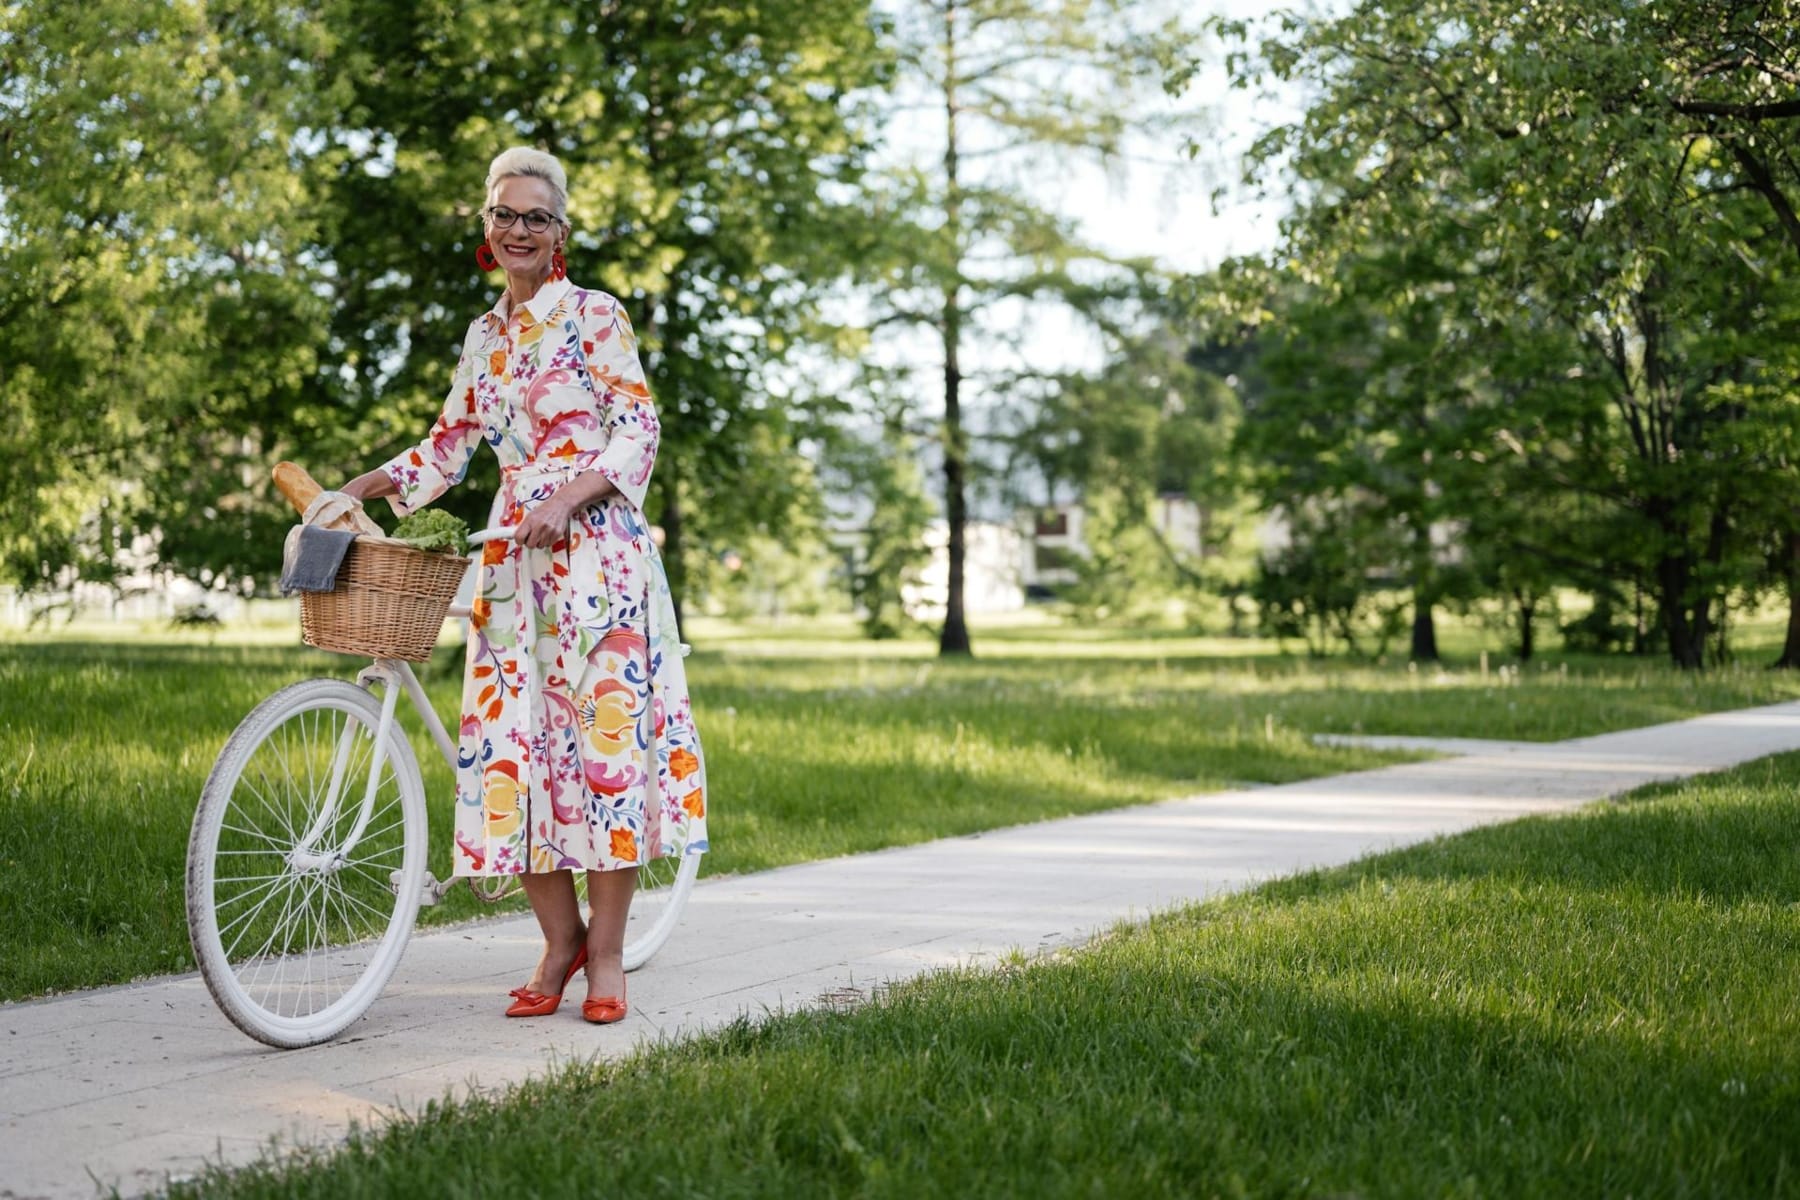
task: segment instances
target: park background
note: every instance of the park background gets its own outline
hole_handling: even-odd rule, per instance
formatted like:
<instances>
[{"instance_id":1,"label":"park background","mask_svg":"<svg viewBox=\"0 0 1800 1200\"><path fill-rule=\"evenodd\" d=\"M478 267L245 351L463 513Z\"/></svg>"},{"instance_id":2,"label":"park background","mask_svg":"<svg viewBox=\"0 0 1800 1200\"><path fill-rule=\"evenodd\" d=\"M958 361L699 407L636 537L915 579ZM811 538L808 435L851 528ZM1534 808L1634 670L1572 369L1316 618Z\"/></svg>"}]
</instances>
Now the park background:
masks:
<instances>
[{"instance_id":1,"label":"park background","mask_svg":"<svg viewBox=\"0 0 1800 1200\"><path fill-rule=\"evenodd\" d=\"M718 812L712 871L742 871L1218 788L1348 771L1395 756L1314 742L1327 732L1559 739L1800 695L1800 652L1800 508L1793 503L1800 217L1800 57L1788 4L1344 3L1304 12L1091 0L788 0L747 4L144 3L0 4L0 616L0 786L32 830L5 850L0 995L14 999L190 968L179 894L186 824L208 764L233 724L276 685L343 666L297 645L290 602L271 598L288 513L267 478L284 457L332 483L419 439L441 404L463 327L497 289L473 264L486 162L518 142L556 151L571 173L571 276L619 295L635 320L665 429L650 505L680 602ZM693 1054L570 1073L555 1104L477 1105L317 1164L321 1194L410 1154L456 1169L439 1136L542 1164L562 1151L530 1112L686 1101L715 1146L761 1149L694 1158L693 1176L905 1195L906 1170L1015 1190L1405 1191L1773 1192L1794 1187L1795 760L1785 757L1558 825L1534 822L1313 876L1171 917L1084 957L906 988L864 1010L749 1025ZM485 455L446 504L480 524L495 469ZM450 647L427 670L440 710L456 702Z\"/></svg>"},{"instance_id":2,"label":"park background","mask_svg":"<svg viewBox=\"0 0 1800 1200\"><path fill-rule=\"evenodd\" d=\"M948 653L968 651L966 559L1085 620L1140 621L1435 660L1437 620L1473 617L1527 659L1545 635L1698 667L1731 659L1738 619L1771 607L1791 614L1779 662L1799 662L1800 513L1794 503L1795 260L1800 257L1792 38L1761 8L1371 7L1261 23L1169 4L628 6L120 4L6 9L0 272L0 455L0 562L13 619L53 614L77 584L166 595L191 580L190 616L272 591L287 514L266 479L282 457L341 479L417 440L441 404L461 331L496 288L473 264L485 163L513 142L552 148L571 168L572 277L619 294L636 320L667 427L650 505L679 602L718 615L852 611L878 636L925 618ZM479 520L495 469L485 455L450 505ZM943 548L927 596L902 603L929 562L928 536Z\"/></svg>"}]
</instances>

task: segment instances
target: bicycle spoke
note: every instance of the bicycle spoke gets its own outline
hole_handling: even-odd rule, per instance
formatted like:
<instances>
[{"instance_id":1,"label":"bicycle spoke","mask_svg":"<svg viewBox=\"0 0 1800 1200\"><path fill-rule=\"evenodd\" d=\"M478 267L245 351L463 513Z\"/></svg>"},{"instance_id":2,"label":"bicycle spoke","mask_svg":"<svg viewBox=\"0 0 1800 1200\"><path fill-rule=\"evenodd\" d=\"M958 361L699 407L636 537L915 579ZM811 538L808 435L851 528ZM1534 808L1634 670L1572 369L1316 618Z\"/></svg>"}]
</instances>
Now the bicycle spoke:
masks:
<instances>
[{"instance_id":1,"label":"bicycle spoke","mask_svg":"<svg viewBox=\"0 0 1800 1200\"><path fill-rule=\"evenodd\" d=\"M248 923L254 922L262 913L280 894L280 887L287 882L287 877L281 876L270 880L267 886L268 893L250 909L234 919L226 929L221 929L220 934L222 939L227 929L235 930L240 926L245 926L245 932L249 931ZM224 950L228 959L236 959L238 942L234 939ZM258 889L249 889L233 900L246 898Z\"/></svg>"},{"instance_id":2,"label":"bicycle spoke","mask_svg":"<svg viewBox=\"0 0 1800 1200\"><path fill-rule=\"evenodd\" d=\"M285 940L291 919L293 892L302 885L295 877L289 877L283 880L284 886L271 894L271 901L280 900L273 921L263 942L249 958L253 960L277 959L282 952L278 947L285 946Z\"/></svg>"},{"instance_id":3,"label":"bicycle spoke","mask_svg":"<svg viewBox=\"0 0 1800 1200\"><path fill-rule=\"evenodd\" d=\"M359 840L359 844L373 840L388 832L402 827L403 816L397 816L395 820L375 830L366 830ZM367 860L354 858L346 858L345 862L359 862ZM383 853L392 852L383 850Z\"/></svg>"},{"instance_id":4,"label":"bicycle spoke","mask_svg":"<svg viewBox=\"0 0 1800 1200\"><path fill-rule=\"evenodd\" d=\"M250 785L274 817L279 821L290 845L297 835L289 816L293 801L296 782L288 750L289 737L285 728L281 733L280 742L269 746L269 758L273 760L266 768L259 759L256 769L267 790L257 789ZM289 787L283 788L267 776L269 767L275 769L279 778L289 780ZM301 807L305 807L303 799Z\"/></svg>"},{"instance_id":5,"label":"bicycle spoke","mask_svg":"<svg viewBox=\"0 0 1800 1200\"><path fill-rule=\"evenodd\" d=\"M368 913L376 923L384 923L389 914L373 906L360 898L347 892L343 892L344 898L359 909Z\"/></svg>"},{"instance_id":6,"label":"bicycle spoke","mask_svg":"<svg viewBox=\"0 0 1800 1200\"><path fill-rule=\"evenodd\" d=\"M239 944L246 937L255 936L254 932L258 927L257 920L277 894L272 890L258 904L242 913L226 925L221 927L220 935L226 957L231 961L238 961L242 958L238 951Z\"/></svg>"},{"instance_id":7,"label":"bicycle spoke","mask_svg":"<svg viewBox=\"0 0 1800 1200\"><path fill-rule=\"evenodd\" d=\"M293 835L286 813L263 789L259 789L253 781L246 777L240 780L243 787L258 799L263 809L280 824L283 837L278 839L264 832L258 822L253 835L266 837L272 840L281 840L291 844ZM236 811L242 819L254 823L254 815L241 806ZM274 791L273 784L259 765L258 773L262 775L265 786Z\"/></svg>"},{"instance_id":8,"label":"bicycle spoke","mask_svg":"<svg viewBox=\"0 0 1800 1200\"><path fill-rule=\"evenodd\" d=\"M295 834L285 808L270 798L268 792L278 791L277 787L268 777L260 762L257 766L257 773L261 776L267 792L259 788L247 778L241 780L244 786L262 802L264 808L281 824L285 842L291 845L295 839Z\"/></svg>"},{"instance_id":9,"label":"bicycle spoke","mask_svg":"<svg viewBox=\"0 0 1800 1200\"><path fill-rule=\"evenodd\" d=\"M245 883L253 883L260 880L266 882L272 878L267 875L259 875L255 876L235 876L229 877L221 876L215 877L214 884Z\"/></svg>"}]
</instances>

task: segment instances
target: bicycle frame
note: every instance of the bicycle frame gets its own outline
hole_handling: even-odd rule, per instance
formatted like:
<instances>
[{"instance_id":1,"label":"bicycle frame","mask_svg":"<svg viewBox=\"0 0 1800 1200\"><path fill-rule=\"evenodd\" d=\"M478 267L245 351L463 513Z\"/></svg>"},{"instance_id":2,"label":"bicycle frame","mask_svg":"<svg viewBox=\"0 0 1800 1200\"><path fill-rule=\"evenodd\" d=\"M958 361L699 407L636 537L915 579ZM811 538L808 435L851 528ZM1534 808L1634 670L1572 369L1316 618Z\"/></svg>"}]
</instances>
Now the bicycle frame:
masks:
<instances>
[{"instance_id":1,"label":"bicycle frame","mask_svg":"<svg viewBox=\"0 0 1800 1200\"><path fill-rule=\"evenodd\" d=\"M448 766L455 771L457 748L409 663L396 659L378 659L358 674L357 683L365 688L378 681L385 687L379 725L372 731L347 724L335 752L327 794L318 814L286 859L296 871L332 872L351 858L373 813L388 737L394 726L398 697L405 692ZM315 845L337 818L355 738L360 735L374 737L374 754L356 821L341 845L321 853ZM438 881L428 871L423 903L436 904L454 881ZM470 546L512 536L511 526L483 530L469 537ZM446 615L467 621L472 608L453 604ZM471 556L471 567L478 561Z\"/></svg>"}]
</instances>

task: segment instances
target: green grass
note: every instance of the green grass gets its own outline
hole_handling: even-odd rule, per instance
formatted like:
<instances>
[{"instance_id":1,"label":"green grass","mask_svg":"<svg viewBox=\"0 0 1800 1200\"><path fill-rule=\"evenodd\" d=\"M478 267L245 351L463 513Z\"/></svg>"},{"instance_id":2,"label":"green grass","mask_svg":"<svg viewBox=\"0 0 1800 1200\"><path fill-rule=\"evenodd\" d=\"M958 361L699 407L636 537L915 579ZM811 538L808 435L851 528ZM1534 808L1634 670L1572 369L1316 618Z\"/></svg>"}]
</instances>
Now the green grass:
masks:
<instances>
[{"instance_id":1,"label":"green grass","mask_svg":"<svg viewBox=\"0 0 1800 1200\"><path fill-rule=\"evenodd\" d=\"M1755 668L1682 676L1657 665L1576 662L1484 676L1474 664L1423 671L1281 657L1267 644L1032 625L978 632L981 659L938 663L926 641L867 644L838 628L741 631L697 621L698 652L688 661L712 788L710 872L737 872L1254 782L1279 782L1366 767L1398 756L1312 746L1313 732L1426 733L1513 738L1564 738L1800 695L1800 680ZM19 825L0 855L0 1000L190 969L181 891L187 826L207 770L234 725L263 697L298 677L350 673L353 661L296 647L193 636L109 643L61 636L0 643L0 794ZM449 774L421 733L414 740L434 804L433 869L446 872ZM441 711L449 711L460 691L455 652L441 651L428 685ZM465 918L478 906L461 888L426 920Z\"/></svg>"},{"instance_id":2,"label":"green grass","mask_svg":"<svg viewBox=\"0 0 1800 1200\"><path fill-rule=\"evenodd\" d=\"M609 1064L575 1066L499 1097L436 1105L382 1132L354 1134L345 1149L178 1186L176 1196L429 1196L474 1194L497 1178L574 1196L602 1178L608 1195L801 1196L1774 1196L1800 1193L1800 755L1789 755L1557 818L1530 819L1445 839L1172 913L1079 950L997 971L948 973L897 986L858 1011L788 1014Z\"/></svg>"}]
</instances>

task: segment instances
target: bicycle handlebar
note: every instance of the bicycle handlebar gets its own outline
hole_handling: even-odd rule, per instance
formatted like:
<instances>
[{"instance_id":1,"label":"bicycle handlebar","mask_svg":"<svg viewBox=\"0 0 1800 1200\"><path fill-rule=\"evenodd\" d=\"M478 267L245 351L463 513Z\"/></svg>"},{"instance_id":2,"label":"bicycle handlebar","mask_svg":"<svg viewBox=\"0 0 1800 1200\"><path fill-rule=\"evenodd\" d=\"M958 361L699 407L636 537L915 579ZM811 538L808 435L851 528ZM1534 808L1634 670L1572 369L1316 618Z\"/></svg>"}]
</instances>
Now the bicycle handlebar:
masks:
<instances>
[{"instance_id":1,"label":"bicycle handlebar","mask_svg":"<svg viewBox=\"0 0 1800 1200\"><path fill-rule=\"evenodd\" d=\"M511 539L517 527L513 526L502 526L485 529L468 535L467 541L471 546L480 545L492 540Z\"/></svg>"}]
</instances>

